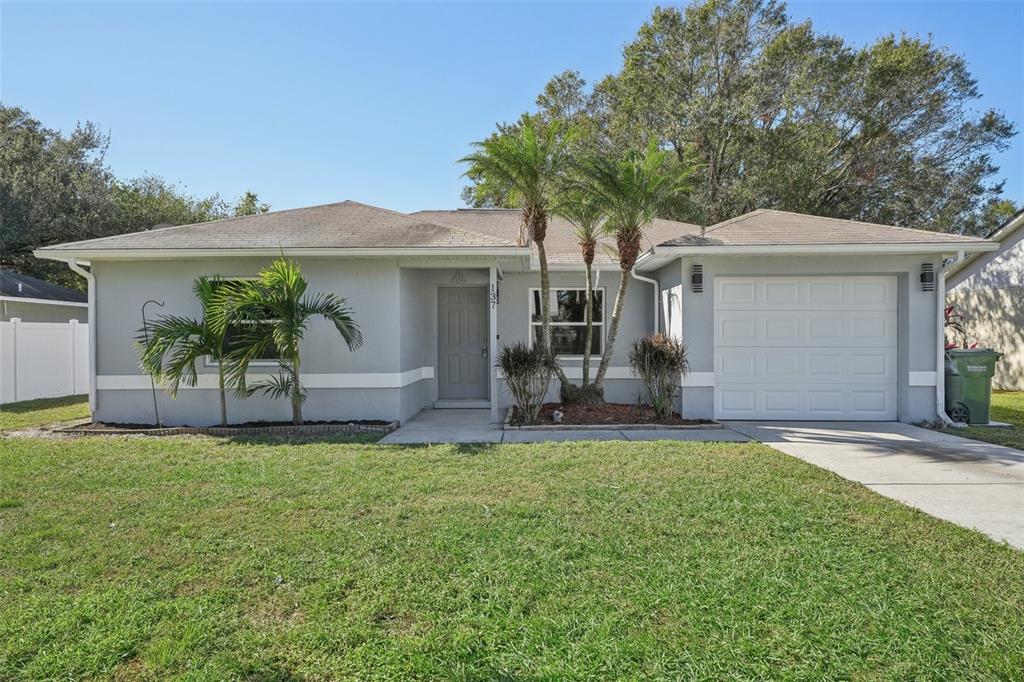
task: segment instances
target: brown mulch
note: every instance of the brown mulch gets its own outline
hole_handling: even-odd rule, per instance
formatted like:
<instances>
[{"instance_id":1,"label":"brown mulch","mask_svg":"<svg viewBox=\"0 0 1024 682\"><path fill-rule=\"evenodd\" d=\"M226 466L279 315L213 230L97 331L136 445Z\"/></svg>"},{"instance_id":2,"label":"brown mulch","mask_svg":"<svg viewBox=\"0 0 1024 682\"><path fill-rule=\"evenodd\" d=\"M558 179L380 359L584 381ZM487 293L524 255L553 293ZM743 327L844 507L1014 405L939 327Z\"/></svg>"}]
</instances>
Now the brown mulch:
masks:
<instances>
[{"instance_id":1,"label":"brown mulch","mask_svg":"<svg viewBox=\"0 0 1024 682\"><path fill-rule=\"evenodd\" d=\"M158 429L162 427L151 424L129 423L116 423L90 422L78 426L94 431L126 432ZM241 429L273 427L290 427L294 425L291 421L252 421L243 423L233 423L225 427L214 425L205 428ZM343 425L372 426L387 426L390 422L379 420L312 421L306 420L302 426ZM183 425L180 428L189 428L189 425ZM180 427L166 427L170 428L178 428Z\"/></svg>"},{"instance_id":2,"label":"brown mulch","mask_svg":"<svg viewBox=\"0 0 1024 682\"><path fill-rule=\"evenodd\" d=\"M563 412L562 424L573 425L637 424L690 425L713 424L711 420L684 419L676 412L668 419L658 419L652 406L608 403L599 406L585 405L563 405L556 403L545 403L541 409L539 417L539 424L549 424L554 423L552 415L557 409Z\"/></svg>"}]
</instances>

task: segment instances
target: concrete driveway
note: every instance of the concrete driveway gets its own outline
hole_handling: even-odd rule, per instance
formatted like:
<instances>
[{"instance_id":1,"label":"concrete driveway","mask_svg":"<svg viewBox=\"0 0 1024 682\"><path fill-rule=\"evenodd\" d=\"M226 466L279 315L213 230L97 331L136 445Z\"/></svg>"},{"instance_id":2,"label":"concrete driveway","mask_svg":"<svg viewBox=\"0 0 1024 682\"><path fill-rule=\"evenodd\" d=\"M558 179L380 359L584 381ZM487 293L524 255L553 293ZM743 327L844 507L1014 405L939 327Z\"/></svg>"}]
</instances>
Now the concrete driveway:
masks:
<instances>
[{"instance_id":1,"label":"concrete driveway","mask_svg":"<svg viewBox=\"0 0 1024 682\"><path fill-rule=\"evenodd\" d=\"M948 435L900 423L752 422L728 422L729 427L769 446L862 484L879 493L935 516L981 532L996 540L1024 550L1024 451Z\"/></svg>"}]
</instances>

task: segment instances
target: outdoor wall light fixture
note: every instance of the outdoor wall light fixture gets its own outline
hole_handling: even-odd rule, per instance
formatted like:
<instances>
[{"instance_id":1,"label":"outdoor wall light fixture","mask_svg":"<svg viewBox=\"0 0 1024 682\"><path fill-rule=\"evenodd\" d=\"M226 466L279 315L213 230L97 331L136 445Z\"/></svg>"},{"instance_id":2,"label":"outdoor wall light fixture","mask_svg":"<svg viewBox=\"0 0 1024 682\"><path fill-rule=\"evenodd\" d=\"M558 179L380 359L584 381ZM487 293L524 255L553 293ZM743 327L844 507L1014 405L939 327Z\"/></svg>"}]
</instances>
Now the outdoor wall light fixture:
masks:
<instances>
[{"instance_id":1,"label":"outdoor wall light fixture","mask_svg":"<svg viewBox=\"0 0 1024 682\"><path fill-rule=\"evenodd\" d=\"M703 293L703 266L700 264L693 264L691 267L691 281L692 291L696 293Z\"/></svg>"},{"instance_id":2,"label":"outdoor wall light fixture","mask_svg":"<svg viewBox=\"0 0 1024 682\"><path fill-rule=\"evenodd\" d=\"M922 291L928 292L935 291L935 275L933 263L923 263L921 267L920 281Z\"/></svg>"}]
</instances>

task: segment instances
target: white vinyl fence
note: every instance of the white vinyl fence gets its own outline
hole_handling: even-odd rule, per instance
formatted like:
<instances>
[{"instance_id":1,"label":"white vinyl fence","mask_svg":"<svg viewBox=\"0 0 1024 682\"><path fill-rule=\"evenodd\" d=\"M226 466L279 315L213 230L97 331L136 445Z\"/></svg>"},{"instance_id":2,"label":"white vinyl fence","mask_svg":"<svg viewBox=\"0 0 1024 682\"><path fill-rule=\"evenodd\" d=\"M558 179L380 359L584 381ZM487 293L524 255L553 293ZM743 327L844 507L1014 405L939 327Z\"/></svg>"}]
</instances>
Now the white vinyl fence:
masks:
<instances>
[{"instance_id":1,"label":"white vinyl fence","mask_svg":"<svg viewBox=\"0 0 1024 682\"><path fill-rule=\"evenodd\" d=\"M42 398L84 394L88 392L89 381L88 350L89 341L88 324L73 320L66 323L46 323L22 322L15 318L8 322L0 322L0 403L5 403Z\"/></svg>"}]
</instances>

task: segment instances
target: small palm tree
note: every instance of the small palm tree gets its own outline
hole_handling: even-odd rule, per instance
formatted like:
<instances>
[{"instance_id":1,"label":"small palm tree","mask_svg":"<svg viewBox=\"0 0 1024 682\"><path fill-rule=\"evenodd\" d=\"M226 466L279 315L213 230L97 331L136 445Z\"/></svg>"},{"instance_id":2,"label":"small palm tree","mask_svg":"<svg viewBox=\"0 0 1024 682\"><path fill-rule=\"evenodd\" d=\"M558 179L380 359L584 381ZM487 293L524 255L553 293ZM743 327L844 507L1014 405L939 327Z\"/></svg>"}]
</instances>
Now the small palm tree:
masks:
<instances>
[{"instance_id":1,"label":"small palm tree","mask_svg":"<svg viewBox=\"0 0 1024 682\"><path fill-rule=\"evenodd\" d=\"M542 346L550 352L551 344L550 317L550 280L545 245L549 213L554 202L561 177L571 164L570 146L575 133L557 120L545 124L536 118L526 117L519 128L473 144L476 151L458 161L469 165L465 175L481 180L506 194L512 202L518 203L522 209L523 224L527 227L530 239L537 245L541 279L541 324Z\"/></svg>"},{"instance_id":2,"label":"small palm tree","mask_svg":"<svg viewBox=\"0 0 1024 682\"><path fill-rule=\"evenodd\" d=\"M593 304L594 300L593 265L604 218L604 209L594 196L586 193L567 189L561 194L561 198L554 212L567 220L573 225L585 267L585 308L584 312L585 332L585 342L583 355L582 380L582 389L586 389L590 383L590 365L593 341Z\"/></svg>"},{"instance_id":3,"label":"small palm tree","mask_svg":"<svg viewBox=\"0 0 1024 682\"><path fill-rule=\"evenodd\" d=\"M670 167L670 155L652 142L644 152L632 151L617 159L597 156L586 159L581 165L579 174L581 186L603 208L606 218L603 226L604 232L615 237L620 269L620 279L601 360L594 383L599 392L603 390L603 382L610 363L631 273L639 255L643 233L666 205L679 202L680 196L688 193L686 169L675 173Z\"/></svg>"},{"instance_id":4,"label":"small palm tree","mask_svg":"<svg viewBox=\"0 0 1024 682\"><path fill-rule=\"evenodd\" d=\"M225 359L225 330L213 324L215 301L215 293L222 283L216 278L200 277L193 282L193 290L203 309L203 315L200 320L174 315L162 316L138 331L137 341L141 348L140 363L145 370L161 383L172 397L176 397L182 382L187 386L195 386L198 380L196 362L205 357L213 359L217 363L220 406L220 425L227 426L226 390L228 383Z\"/></svg>"},{"instance_id":5,"label":"small palm tree","mask_svg":"<svg viewBox=\"0 0 1024 682\"><path fill-rule=\"evenodd\" d=\"M215 321L219 329L225 329L234 324L244 325L247 330L239 340L238 347L229 354L229 374L239 393L246 396L260 391L274 398L288 396L291 401L293 424L303 424L302 408L305 392L300 379L300 345L311 318L319 316L332 322L350 350L355 350L363 344L362 334L345 299L330 293L307 293L308 284L296 262L281 257L260 273L258 279L241 283L238 287L224 288L215 305ZM278 357L279 375L247 387L245 377L250 363L275 350Z\"/></svg>"}]
</instances>

